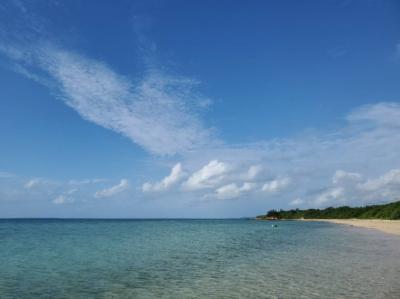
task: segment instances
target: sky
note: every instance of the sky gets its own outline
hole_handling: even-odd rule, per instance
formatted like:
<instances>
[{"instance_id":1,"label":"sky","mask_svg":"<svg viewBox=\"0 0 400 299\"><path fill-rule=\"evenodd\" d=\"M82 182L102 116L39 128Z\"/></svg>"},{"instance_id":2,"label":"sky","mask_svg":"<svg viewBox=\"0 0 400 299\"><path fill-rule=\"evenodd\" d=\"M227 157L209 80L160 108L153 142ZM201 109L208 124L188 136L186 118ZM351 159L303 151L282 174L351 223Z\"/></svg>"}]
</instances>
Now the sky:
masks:
<instances>
[{"instance_id":1,"label":"sky","mask_svg":"<svg viewBox=\"0 0 400 299\"><path fill-rule=\"evenodd\" d=\"M0 5L0 217L209 218L247 217L262 214L271 209L314 208L347 205L354 206L389 202L400 198L400 3L394 0L260 1L123 1L43 1L5 0Z\"/></svg>"}]
</instances>

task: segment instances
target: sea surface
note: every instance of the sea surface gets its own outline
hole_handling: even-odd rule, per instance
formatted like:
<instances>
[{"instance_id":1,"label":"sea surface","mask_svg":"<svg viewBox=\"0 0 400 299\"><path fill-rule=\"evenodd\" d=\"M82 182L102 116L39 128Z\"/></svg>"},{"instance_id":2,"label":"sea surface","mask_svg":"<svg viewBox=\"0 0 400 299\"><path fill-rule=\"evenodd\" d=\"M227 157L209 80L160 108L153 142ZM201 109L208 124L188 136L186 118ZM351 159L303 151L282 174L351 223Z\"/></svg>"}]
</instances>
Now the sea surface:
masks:
<instances>
[{"instance_id":1,"label":"sea surface","mask_svg":"<svg viewBox=\"0 0 400 299\"><path fill-rule=\"evenodd\" d=\"M164 298L391 298L400 298L400 238L365 229L320 222L281 221L276 228L271 227L272 222L249 220L43 220L0 220L0 298Z\"/></svg>"}]
</instances>

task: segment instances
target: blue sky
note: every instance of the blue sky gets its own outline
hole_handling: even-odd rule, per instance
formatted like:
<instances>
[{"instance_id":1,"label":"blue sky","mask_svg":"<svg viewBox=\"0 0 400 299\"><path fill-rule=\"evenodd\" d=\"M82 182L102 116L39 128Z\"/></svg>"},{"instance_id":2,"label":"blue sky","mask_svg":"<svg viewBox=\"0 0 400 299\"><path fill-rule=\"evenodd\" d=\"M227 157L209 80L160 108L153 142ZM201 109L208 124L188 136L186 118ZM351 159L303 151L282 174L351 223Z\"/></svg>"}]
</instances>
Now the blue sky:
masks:
<instances>
[{"instance_id":1,"label":"blue sky","mask_svg":"<svg viewBox=\"0 0 400 299\"><path fill-rule=\"evenodd\" d=\"M356 205L385 202L400 198L400 14L398 1L229 1L50 1L14 1L0 3L0 217L229 217L252 216L273 208L296 208Z\"/></svg>"}]
</instances>

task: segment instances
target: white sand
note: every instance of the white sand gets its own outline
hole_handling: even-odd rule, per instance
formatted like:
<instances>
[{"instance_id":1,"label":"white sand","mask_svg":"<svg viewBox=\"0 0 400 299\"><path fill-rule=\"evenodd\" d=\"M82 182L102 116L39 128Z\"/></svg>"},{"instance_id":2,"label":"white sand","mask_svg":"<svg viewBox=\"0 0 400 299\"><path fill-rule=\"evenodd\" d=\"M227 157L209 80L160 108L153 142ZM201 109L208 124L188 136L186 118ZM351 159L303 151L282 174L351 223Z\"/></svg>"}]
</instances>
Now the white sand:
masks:
<instances>
[{"instance_id":1,"label":"white sand","mask_svg":"<svg viewBox=\"0 0 400 299\"><path fill-rule=\"evenodd\" d=\"M305 221L324 221L333 223L342 224L353 226L366 228L378 230L387 233L391 234L400 235L400 220L384 220L352 219L305 219Z\"/></svg>"}]
</instances>

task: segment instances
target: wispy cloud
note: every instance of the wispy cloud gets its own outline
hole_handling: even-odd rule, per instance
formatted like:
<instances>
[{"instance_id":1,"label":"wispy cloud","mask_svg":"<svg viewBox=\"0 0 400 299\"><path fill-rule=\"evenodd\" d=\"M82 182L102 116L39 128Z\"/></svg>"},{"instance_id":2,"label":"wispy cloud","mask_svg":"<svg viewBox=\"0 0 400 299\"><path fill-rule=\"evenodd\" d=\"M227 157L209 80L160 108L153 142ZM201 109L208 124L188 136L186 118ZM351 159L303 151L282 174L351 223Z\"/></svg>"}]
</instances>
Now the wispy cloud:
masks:
<instances>
[{"instance_id":1,"label":"wispy cloud","mask_svg":"<svg viewBox=\"0 0 400 299\"><path fill-rule=\"evenodd\" d=\"M143 192L147 192L164 191L169 189L183 179L186 175L182 168L182 164L181 163L177 163L172 169L169 175L159 182L153 183L147 182L142 185L142 190Z\"/></svg>"},{"instance_id":2,"label":"wispy cloud","mask_svg":"<svg viewBox=\"0 0 400 299\"><path fill-rule=\"evenodd\" d=\"M369 123L375 125L379 125L387 127L400 127L400 103L394 103L381 102L381 103L365 105L357 108L348 115L347 119L352 123Z\"/></svg>"},{"instance_id":3,"label":"wispy cloud","mask_svg":"<svg viewBox=\"0 0 400 299\"><path fill-rule=\"evenodd\" d=\"M173 155L192 150L217 141L212 135L212 130L204 125L199 114L203 108L209 105L211 100L197 91L198 81L181 76L171 74L155 64L146 64L145 69L135 71L143 75L131 77L121 75L103 61L96 60L61 46L60 39L48 33L51 26L31 3L7 3L5 11L12 12L14 19L0 21L0 52L11 61L11 69L49 88L55 95L87 120L127 137L147 151L157 155ZM147 61L147 56L141 58ZM139 39L139 44L144 38Z\"/></svg>"},{"instance_id":4,"label":"wispy cloud","mask_svg":"<svg viewBox=\"0 0 400 299\"><path fill-rule=\"evenodd\" d=\"M64 204L65 202L65 197L62 195L60 195L56 197L53 201L54 204Z\"/></svg>"},{"instance_id":5,"label":"wispy cloud","mask_svg":"<svg viewBox=\"0 0 400 299\"><path fill-rule=\"evenodd\" d=\"M246 173L243 175L242 176L244 180L253 180L257 178L263 170L263 166L261 165L251 165L248 169Z\"/></svg>"},{"instance_id":6,"label":"wispy cloud","mask_svg":"<svg viewBox=\"0 0 400 299\"><path fill-rule=\"evenodd\" d=\"M395 47L395 57L399 59L400 59L400 42L398 42Z\"/></svg>"},{"instance_id":7,"label":"wispy cloud","mask_svg":"<svg viewBox=\"0 0 400 299\"><path fill-rule=\"evenodd\" d=\"M28 181L24 186L24 188L29 189L30 189L41 184L42 182L42 180L40 179L32 179Z\"/></svg>"},{"instance_id":8,"label":"wispy cloud","mask_svg":"<svg viewBox=\"0 0 400 299\"><path fill-rule=\"evenodd\" d=\"M29 190L43 188L47 189L52 188L58 188L62 187L64 188L68 188L72 187L73 188L69 190L78 190L74 187L76 186L80 186L81 187L87 185L94 185L102 183L109 181L108 179L98 179L96 178L92 179L74 180L74 179L66 181L58 181L50 179L44 178L32 178L28 180L24 184L23 188Z\"/></svg>"},{"instance_id":9,"label":"wispy cloud","mask_svg":"<svg viewBox=\"0 0 400 299\"><path fill-rule=\"evenodd\" d=\"M118 184L108 187L107 184L112 180L108 179L86 179L56 180L48 178L34 178L28 179L14 175L6 180L0 180L0 201L11 201L44 203L63 204L79 204L84 202L89 203L97 202L96 198L113 197L129 189L130 184L127 179L121 179Z\"/></svg>"},{"instance_id":10,"label":"wispy cloud","mask_svg":"<svg viewBox=\"0 0 400 299\"><path fill-rule=\"evenodd\" d=\"M124 191L128 189L129 187L129 183L127 179L121 179L120 183L109 188L103 189L98 191L93 195L97 198L102 198L111 197Z\"/></svg>"},{"instance_id":11,"label":"wispy cloud","mask_svg":"<svg viewBox=\"0 0 400 299\"><path fill-rule=\"evenodd\" d=\"M154 69L147 71L143 78L132 81L114 71L104 63L49 45L36 47L32 46L28 49L8 47L1 50L15 61L24 74L31 78L35 76L39 82L52 82L51 89L69 106L78 112L83 118L127 137L137 144L152 153L163 155L171 155L195 149L214 142L210 129L205 128L197 114L198 106L206 100L193 89L198 82L185 78L174 77ZM45 73L47 77L40 76L40 71Z\"/></svg>"},{"instance_id":12,"label":"wispy cloud","mask_svg":"<svg viewBox=\"0 0 400 299\"><path fill-rule=\"evenodd\" d=\"M52 202L56 205L60 205L65 204L72 203L76 200L74 198L70 197L69 197L66 195L60 195L56 197Z\"/></svg>"},{"instance_id":13,"label":"wispy cloud","mask_svg":"<svg viewBox=\"0 0 400 299\"><path fill-rule=\"evenodd\" d=\"M347 54L348 52L348 51L345 47L339 46L331 48L327 51L328 55L332 57L333 58L338 58L343 56Z\"/></svg>"},{"instance_id":14,"label":"wispy cloud","mask_svg":"<svg viewBox=\"0 0 400 299\"><path fill-rule=\"evenodd\" d=\"M76 186L81 185L87 185L103 183L109 181L108 179L95 178L93 179L88 179L74 180L70 180L69 179L68 184L73 186L76 185Z\"/></svg>"},{"instance_id":15,"label":"wispy cloud","mask_svg":"<svg viewBox=\"0 0 400 299\"><path fill-rule=\"evenodd\" d=\"M38 189L43 188L47 188L47 189L51 188L55 188L60 185L60 183L56 181L50 179L42 178L31 178L24 184L24 188L28 190Z\"/></svg>"},{"instance_id":16,"label":"wispy cloud","mask_svg":"<svg viewBox=\"0 0 400 299\"><path fill-rule=\"evenodd\" d=\"M297 207L302 205L306 202L304 200L300 198L297 198L293 200L288 203L290 204L288 205Z\"/></svg>"},{"instance_id":17,"label":"wispy cloud","mask_svg":"<svg viewBox=\"0 0 400 299\"><path fill-rule=\"evenodd\" d=\"M3 178L3 179L7 178L11 178L15 177L15 174L9 172L1 171L0 172L0 179Z\"/></svg>"},{"instance_id":18,"label":"wispy cloud","mask_svg":"<svg viewBox=\"0 0 400 299\"><path fill-rule=\"evenodd\" d=\"M72 195L79 191L78 189L74 188L72 189L67 190L62 194L58 195L52 202L54 204L58 205L74 203L77 200Z\"/></svg>"}]
</instances>

